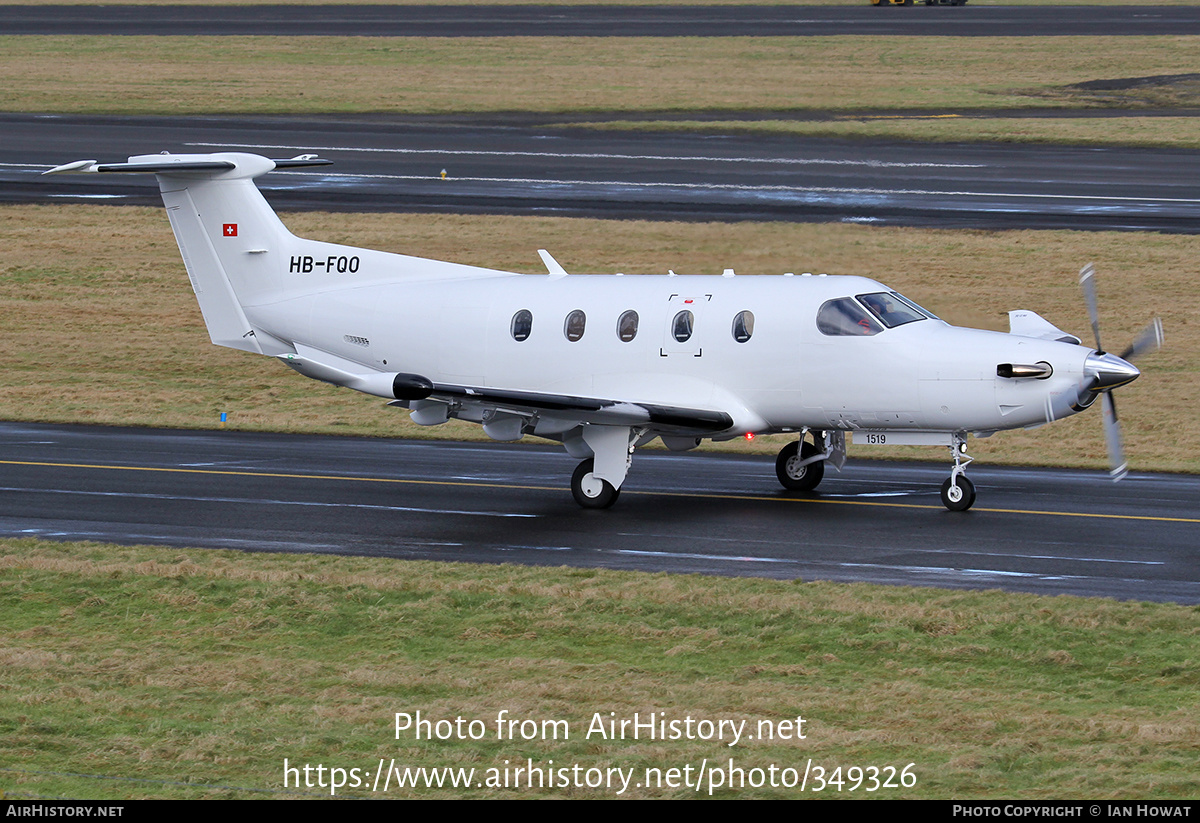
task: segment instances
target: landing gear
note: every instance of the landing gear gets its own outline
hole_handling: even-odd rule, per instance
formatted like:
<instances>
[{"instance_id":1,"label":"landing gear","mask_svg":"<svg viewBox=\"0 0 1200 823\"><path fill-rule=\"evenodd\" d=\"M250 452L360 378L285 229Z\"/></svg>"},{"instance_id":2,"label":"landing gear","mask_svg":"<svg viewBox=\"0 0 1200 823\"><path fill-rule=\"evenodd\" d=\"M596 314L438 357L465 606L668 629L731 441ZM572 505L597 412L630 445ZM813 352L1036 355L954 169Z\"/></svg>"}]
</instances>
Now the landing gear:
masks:
<instances>
[{"instance_id":1,"label":"landing gear","mask_svg":"<svg viewBox=\"0 0 1200 823\"><path fill-rule=\"evenodd\" d=\"M973 460L966 452L966 436L963 432L953 435L951 447L954 464L951 475L941 486L941 499L944 506L951 511L966 511L975 503L976 495L974 484L965 475L966 466Z\"/></svg>"},{"instance_id":2,"label":"landing gear","mask_svg":"<svg viewBox=\"0 0 1200 823\"><path fill-rule=\"evenodd\" d=\"M941 499L944 506L951 511L965 511L972 506L976 498L976 492L973 483L965 476L959 476L956 481L952 478L946 479L941 488Z\"/></svg>"},{"instance_id":3,"label":"landing gear","mask_svg":"<svg viewBox=\"0 0 1200 823\"><path fill-rule=\"evenodd\" d=\"M574 471L571 482L572 493L577 503L583 508L596 509L605 509L611 507L616 501L621 491L606 480L599 479L593 475L594 465L594 460L590 458L581 462Z\"/></svg>"},{"instance_id":4,"label":"landing gear","mask_svg":"<svg viewBox=\"0 0 1200 823\"><path fill-rule=\"evenodd\" d=\"M776 472L780 483L787 489L794 491L810 491L816 488L823 478L824 464L823 453L810 443L802 441L788 443L780 452L776 461Z\"/></svg>"}]
</instances>

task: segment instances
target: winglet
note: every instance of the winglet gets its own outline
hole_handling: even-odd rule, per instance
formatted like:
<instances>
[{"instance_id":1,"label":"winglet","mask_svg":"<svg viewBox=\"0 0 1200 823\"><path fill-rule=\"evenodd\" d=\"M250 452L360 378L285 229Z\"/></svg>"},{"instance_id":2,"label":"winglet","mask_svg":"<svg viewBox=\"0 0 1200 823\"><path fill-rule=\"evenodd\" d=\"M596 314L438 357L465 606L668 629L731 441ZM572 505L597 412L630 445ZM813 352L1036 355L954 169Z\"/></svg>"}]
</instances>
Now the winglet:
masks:
<instances>
[{"instance_id":1,"label":"winglet","mask_svg":"<svg viewBox=\"0 0 1200 823\"><path fill-rule=\"evenodd\" d=\"M538 253L551 276L556 277L566 277L568 273L554 258L546 249L539 249Z\"/></svg>"},{"instance_id":2,"label":"winglet","mask_svg":"<svg viewBox=\"0 0 1200 823\"><path fill-rule=\"evenodd\" d=\"M44 172L43 175L75 173L96 173L97 161L93 160L80 160L58 166Z\"/></svg>"}]
</instances>

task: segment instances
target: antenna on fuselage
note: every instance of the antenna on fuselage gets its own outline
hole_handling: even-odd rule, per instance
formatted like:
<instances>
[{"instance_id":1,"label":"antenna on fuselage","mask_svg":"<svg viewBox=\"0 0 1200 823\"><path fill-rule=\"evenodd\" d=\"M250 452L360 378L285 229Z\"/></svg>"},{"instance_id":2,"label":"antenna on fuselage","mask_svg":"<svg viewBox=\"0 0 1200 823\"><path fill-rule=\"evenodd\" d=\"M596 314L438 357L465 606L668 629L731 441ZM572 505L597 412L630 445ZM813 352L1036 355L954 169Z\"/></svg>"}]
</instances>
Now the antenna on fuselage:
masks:
<instances>
[{"instance_id":1,"label":"antenna on fuselage","mask_svg":"<svg viewBox=\"0 0 1200 823\"><path fill-rule=\"evenodd\" d=\"M539 248L538 253L551 276L555 278L568 276L568 272L563 268L547 250Z\"/></svg>"}]
</instances>

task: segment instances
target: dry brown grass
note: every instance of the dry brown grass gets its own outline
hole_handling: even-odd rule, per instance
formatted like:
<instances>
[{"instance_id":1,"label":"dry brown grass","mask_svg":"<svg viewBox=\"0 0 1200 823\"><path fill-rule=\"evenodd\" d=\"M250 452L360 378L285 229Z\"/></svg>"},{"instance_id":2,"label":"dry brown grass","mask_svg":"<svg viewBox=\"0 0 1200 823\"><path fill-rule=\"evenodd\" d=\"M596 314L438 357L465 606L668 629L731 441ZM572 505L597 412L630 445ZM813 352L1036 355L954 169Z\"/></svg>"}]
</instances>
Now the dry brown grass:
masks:
<instances>
[{"instance_id":1,"label":"dry brown grass","mask_svg":"<svg viewBox=\"0 0 1200 823\"><path fill-rule=\"evenodd\" d=\"M956 324L1005 330L1008 309L1032 308L1063 328L1086 336L1088 325L1075 274L1082 262L1097 261L1105 338L1117 349L1156 314L1165 320L1168 348L1144 361L1145 376L1121 394L1130 463L1137 469L1200 471L1200 422L1194 412L1200 397L1200 298L1195 286L1198 237L1122 233L946 231L822 224L676 223L491 216L302 213L285 218L299 235L515 271L541 272L535 249L548 247L569 271L719 274L727 266L745 274L805 271L868 275L894 286ZM408 436L479 437L478 428L461 423L423 430L377 400L303 379L270 360L210 345L166 220L158 209L75 206L0 208L0 313L5 319L0 345L0 416L6 419L213 428L221 411L229 412L231 428ZM1107 463L1098 414L1090 412L1039 431L1005 433L976 444L972 452L989 461L1100 467ZM737 442L721 448L774 450L777 444Z\"/></svg>"},{"instance_id":2,"label":"dry brown grass","mask_svg":"<svg viewBox=\"0 0 1200 823\"><path fill-rule=\"evenodd\" d=\"M1185 73L1194 69L1199 37L1118 37L1074 38L833 37L679 38L53 37L0 37L0 110L75 113L262 113L427 112L758 109L919 109L927 111L1057 105L1063 101L1031 97L1019 90L1045 90L1096 79Z\"/></svg>"}]
</instances>

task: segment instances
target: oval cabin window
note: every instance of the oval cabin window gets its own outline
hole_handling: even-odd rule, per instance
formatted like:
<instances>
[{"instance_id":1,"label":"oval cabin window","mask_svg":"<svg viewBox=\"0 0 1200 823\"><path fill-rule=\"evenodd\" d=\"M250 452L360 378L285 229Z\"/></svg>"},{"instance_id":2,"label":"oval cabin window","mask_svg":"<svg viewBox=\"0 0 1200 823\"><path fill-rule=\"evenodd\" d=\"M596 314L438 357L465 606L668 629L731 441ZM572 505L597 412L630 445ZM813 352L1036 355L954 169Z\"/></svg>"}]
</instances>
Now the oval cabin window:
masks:
<instances>
[{"instance_id":1,"label":"oval cabin window","mask_svg":"<svg viewBox=\"0 0 1200 823\"><path fill-rule=\"evenodd\" d=\"M734 319L732 329L732 334L735 340L740 343L747 342L753 334L754 328L754 316L751 311L745 310L737 314Z\"/></svg>"},{"instance_id":2,"label":"oval cabin window","mask_svg":"<svg viewBox=\"0 0 1200 823\"><path fill-rule=\"evenodd\" d=\"M526 340L530 335L532 327L532 313L528 310L520 310L514 314L511 323L511 334L514 339L519 342Z\"/></svg>"},{"instance_id":3,"label":"oval cabin window","mask_svg":"<svg viewBox=\"0 0 1200 823\"><path fill-rule=\"evenodd\" d=\"M567 339L571 342L575 342L581 339L584 333L586 321L586 314L581 310L573 310L567 317L564 326L564 333Z\"/></svg>"},{"instance_id":4,"label":"oval cabin window","mask_svg":"<svg viewBox=\"0 0 1200 823\"><path fill-rule=\"evenodd\" d=\"M672 322L672 335L676 342L683 343L688 341L691 337L693 333L694 321L694 315L691 311L685 310L677 314Z\"/></svg>"},{"instance_id":5,"label":"oval cabin window","mask_svg":"<svg viewBox=\"0 0 1200 823\"><path fill-rule=\"evenodd\" d=\"M623 313L618 320L617 331L619 339L623 342L631 342L637 335L639 318L637 312L632 310L628 310Z\"/></svg>"}]
</instances>

